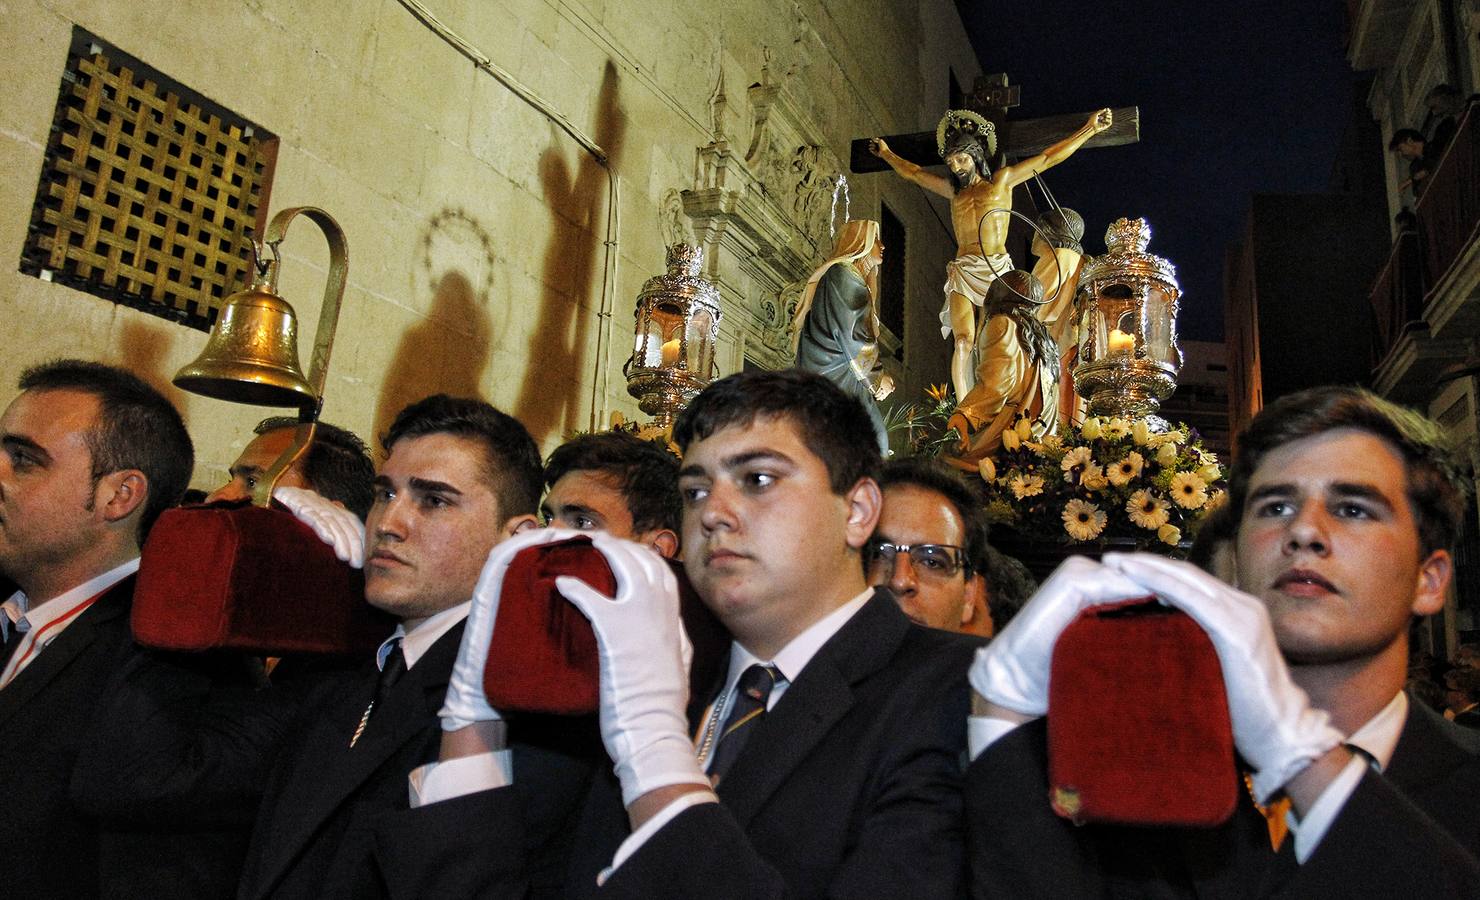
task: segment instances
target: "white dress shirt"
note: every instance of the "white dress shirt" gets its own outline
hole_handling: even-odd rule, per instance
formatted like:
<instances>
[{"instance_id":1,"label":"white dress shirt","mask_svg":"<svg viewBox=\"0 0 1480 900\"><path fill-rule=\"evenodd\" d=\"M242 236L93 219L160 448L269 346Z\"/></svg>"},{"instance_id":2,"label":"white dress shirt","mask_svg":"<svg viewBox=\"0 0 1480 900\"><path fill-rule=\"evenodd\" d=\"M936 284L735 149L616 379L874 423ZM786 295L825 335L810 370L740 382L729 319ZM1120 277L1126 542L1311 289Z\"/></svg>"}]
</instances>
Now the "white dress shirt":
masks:
<instances>
[{"instance_id":1,"label":"white dress shirt","mask_svg":"<svg viewBox=\"0 0 1480 900\"><path fill-rule=\"evenodd\" d=\"M10 627L17 628L23 635L0 676L0 690L9 685L27 666L102 594L138 570L140 558L136 557L57 596L38 603L31 603L24 593L18 591L4 602L7 634Z\"/></svg>"}]
</instances>

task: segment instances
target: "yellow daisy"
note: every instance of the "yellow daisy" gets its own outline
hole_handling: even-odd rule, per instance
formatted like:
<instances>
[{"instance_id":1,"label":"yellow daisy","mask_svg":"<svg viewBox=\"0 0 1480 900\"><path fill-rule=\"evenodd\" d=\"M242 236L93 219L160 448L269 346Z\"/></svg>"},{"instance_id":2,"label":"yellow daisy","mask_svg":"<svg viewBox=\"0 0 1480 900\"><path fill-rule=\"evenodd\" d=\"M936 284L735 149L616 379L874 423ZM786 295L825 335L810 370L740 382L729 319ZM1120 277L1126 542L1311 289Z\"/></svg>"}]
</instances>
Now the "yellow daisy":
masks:
<instances>
[{"instance_id":1,"label":"yellow daisy","mask_svg":"<svg viewBox=\"0 0 1480 900\"><path fill-rule=\"evenodd\" d=\"M1169 516L1169 503L1149 490L1142 489L1133 493L1127 501L1125 508L1132 523L1139 527L1150 530L1157 530L1167 523Z\"/></svg>"},{"instance_id":2,"label":"yellow daisy","mask_svg":"<svg viewBox=\"0 0 1480 900\"><path fill-rule=\"evenodd\" d=\"M1106 524L1106 514L1094 504L1078 498L1069 500L1063 511L1062 516L1066 532L1077 541L1089 541L1099 536Z\"/></svg>"},{"instance_id":3,"label":"yellow daisy","mask_svg":"<svg viewBox=\"0 0 1480 900\"><path fill-rule=\"evenodd\" d=\"M1145 461L1139 452L1131 451L1122 460L1109 464L1106 474L1109 482L1117 486L1123 486L1140 475Z\"/></svg>"},{"instance_id":4,"label":"yellow daisy","mask_svg":"<svg viewBox=\"0 0 1480 900\"><path fill-rule=\"evenodd\" d=\"M1208 499L1207 485L1198 474L1190 472L1180 472L1173 476L1169 492L1174 502L1182 508L1192 510L1200 508Z\"/></svg>"}]
</instances>

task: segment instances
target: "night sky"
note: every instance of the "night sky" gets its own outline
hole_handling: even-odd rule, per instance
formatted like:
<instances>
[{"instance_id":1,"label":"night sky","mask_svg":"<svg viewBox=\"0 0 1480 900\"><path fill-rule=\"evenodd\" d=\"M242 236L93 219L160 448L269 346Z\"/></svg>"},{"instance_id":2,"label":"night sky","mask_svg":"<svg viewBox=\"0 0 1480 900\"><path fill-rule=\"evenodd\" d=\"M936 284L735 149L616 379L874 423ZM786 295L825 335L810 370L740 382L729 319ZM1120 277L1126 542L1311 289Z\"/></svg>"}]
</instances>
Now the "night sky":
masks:
<instances>
[{"instance_id":1,"label":"night sky","mask_svg":"<svg viewBox=\"0 0 1480 900\"><path fill-rule=\"evenodd\" d=\"M1140 107L1140 143L1120 147L1085 150L1044 176L1059 203L1085 216L1087 253L1102 254L1105 227L1118 216L1144 216L1153 228L1150 250L1171 260L1184 292L1180 331L1187 340L1222 340L1222 276L1225 248L1243 233L1251 192L1320 192L1328 189L1340 139L1349 119L1356 76L1344 58L1345 4L1329 0L1291 0L1234 4L1157 0L1153 2L1017 2L957 0L985 74L1005 71L1022 89L1021 103L1008 117L1025 118L1132 105Z\"/></svg>"}]
</instances>

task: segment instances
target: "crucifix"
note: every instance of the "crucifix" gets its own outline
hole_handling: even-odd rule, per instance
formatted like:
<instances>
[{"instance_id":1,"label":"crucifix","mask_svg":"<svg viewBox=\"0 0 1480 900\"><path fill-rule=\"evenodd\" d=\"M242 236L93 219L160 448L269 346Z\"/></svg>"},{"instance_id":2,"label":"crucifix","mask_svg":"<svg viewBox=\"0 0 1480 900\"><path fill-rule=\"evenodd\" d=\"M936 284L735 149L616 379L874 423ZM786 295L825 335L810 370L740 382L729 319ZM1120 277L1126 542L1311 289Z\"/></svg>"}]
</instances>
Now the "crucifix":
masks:
<instances>
[{"instance_id":1,"label":"crucifix","mask_svg":"<svg viewBox=\"0 0 1480 900\"><path fill-rule=\"evenodd\" d=\"M1020 87L1009 84L1005 73L979 79L965 110L948 110L935 132L854 140L851 167L856 174L891 167L899 176L949 200L957 245L956 258L948 264L945 302L940 315L943 336L953 338L951 377L958 402L966 403L979 381L976 370L978 315L992 281L1015 266L1005 247L1015 188L1070 157L1082 147L1130 143L1138 139L1138 111L1135 107L1119 110L1101 109L1079 123L1074 115L1010 122L1005 113L1019 103ZM931 172L897 152L891 141L915 159L939 158L947 165L949 178Z\"/></svg>"}]
</instances>

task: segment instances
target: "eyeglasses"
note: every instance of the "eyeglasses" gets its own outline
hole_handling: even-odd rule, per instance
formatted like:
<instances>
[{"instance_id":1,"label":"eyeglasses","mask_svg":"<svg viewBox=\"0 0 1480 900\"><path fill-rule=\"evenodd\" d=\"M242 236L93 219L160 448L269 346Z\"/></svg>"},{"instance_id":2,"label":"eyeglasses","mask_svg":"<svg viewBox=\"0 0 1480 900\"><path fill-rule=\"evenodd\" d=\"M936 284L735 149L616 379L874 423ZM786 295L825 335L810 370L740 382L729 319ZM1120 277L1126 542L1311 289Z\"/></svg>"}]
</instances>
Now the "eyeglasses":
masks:
<instances>
[{"instance_id":1,"label":"eyeglasses","mask_svg":"<svg viewBox=\"0 0 1480 900\"><path fill-rule=\"evenodd\" d=\"M882 565L892 569L898 553L907 553L913 568L922 573L941 578L952 577L966 565L963 558L964 547L941 544L924 544L906 545L880 541L871 541L864 547L869 566Z\"/></svg>"}]
</instances>

